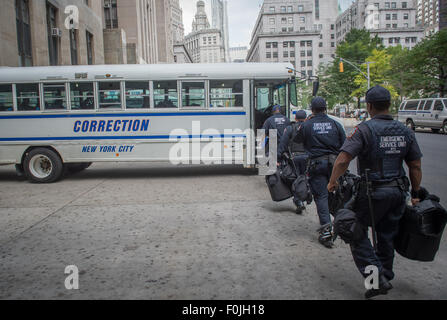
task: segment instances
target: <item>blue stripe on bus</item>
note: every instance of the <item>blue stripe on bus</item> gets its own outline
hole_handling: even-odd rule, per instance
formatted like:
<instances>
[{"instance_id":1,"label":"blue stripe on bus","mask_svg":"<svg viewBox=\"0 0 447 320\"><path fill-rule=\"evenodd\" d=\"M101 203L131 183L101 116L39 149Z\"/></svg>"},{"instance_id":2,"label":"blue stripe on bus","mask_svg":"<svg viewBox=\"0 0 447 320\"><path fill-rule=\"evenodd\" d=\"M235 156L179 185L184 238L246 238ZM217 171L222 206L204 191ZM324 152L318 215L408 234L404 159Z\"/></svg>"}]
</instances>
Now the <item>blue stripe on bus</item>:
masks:
<instances>
[{"instance_id":1,"label":"blue stripe on bus","mask_svg":"<svg viewBox=\"0 0 447 320\"><path fill-rule=\"evenodd\" d=\"M68 118L89 118L112 117L170 117L197 116L245 116L247 112L188 112L184 113L124 113L92 114L69 114L47 115L24 115L0 116L0 119L37 119Z\"/></svg>"},{"instance_id":2,"label":"blue stripe on bus","mask_svg":"<svg viewBox=\"0 0 447 320\"><path fill-rule=\"evenodd\" d=\"M73 137L48 137L26 138L0 138L0 142L7 142L30 141L71 141L94 140L158 140L181 139L186 139L184 138L195 139L226 138L246 138L246 134L225 135L200 135L178 136L161 135L159 136L95 136Z\"/></svg>"}]
</instances>

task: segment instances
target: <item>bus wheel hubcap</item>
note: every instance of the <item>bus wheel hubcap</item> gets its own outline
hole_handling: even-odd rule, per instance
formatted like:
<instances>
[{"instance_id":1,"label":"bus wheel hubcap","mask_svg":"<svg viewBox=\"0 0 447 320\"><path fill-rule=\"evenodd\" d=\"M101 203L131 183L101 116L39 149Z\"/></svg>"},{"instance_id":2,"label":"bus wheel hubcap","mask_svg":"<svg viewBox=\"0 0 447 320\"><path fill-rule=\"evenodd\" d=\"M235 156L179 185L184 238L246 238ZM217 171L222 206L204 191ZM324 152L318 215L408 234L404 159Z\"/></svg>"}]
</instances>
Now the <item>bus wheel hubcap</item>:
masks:
<instances>
[{"instance_id":1,"label":"bus wheel hubcap","mask_svg":"<svg viewBox=\"0 0 447 320\"><path fill-rule=\"evenodd\" d=\"M29 166L30 170L35 177L42 179L46 178L51 175L52 169L52 164L51 160L47 157L43 155L35 155L31 160Z\"/></svg>"}]
</instances>

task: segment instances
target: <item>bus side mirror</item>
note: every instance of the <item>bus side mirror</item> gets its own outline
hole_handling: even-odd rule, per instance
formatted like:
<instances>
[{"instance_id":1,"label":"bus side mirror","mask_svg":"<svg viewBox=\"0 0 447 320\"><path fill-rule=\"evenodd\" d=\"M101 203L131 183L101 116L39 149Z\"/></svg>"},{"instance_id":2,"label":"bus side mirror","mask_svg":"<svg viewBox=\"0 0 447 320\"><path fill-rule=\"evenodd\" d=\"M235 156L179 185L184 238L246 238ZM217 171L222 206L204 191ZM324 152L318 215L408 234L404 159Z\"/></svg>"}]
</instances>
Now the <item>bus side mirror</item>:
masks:
<instances>
[{"instance_id":1,"label":"bus side mirror","mask_svg":"<svg viewBox=\"0 0 447 320\"><path fill-rule=\"evenodd\" d=\"M314 81L313 84L313 97L316 97L319 89L319 81Z\"/></svg>"}]
</instances>

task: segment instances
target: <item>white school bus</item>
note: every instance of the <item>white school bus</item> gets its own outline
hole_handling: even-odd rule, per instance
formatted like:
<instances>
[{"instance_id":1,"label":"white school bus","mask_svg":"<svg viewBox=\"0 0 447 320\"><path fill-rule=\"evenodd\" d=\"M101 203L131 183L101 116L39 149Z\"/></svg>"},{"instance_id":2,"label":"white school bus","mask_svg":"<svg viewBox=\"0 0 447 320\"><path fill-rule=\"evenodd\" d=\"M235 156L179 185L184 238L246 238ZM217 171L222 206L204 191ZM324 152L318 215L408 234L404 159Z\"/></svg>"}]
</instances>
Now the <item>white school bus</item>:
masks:
<instances>
[{"instance_id":1,"label":"white school bus","mask_svg":"<svg viewBox=\"0 0 447 320\"><path fill-rule=\"evenodd\" d=\"M194 144L204 149L211 139L227 151L189 160L223 163L233 160L237 150L242 149L240 162L246 167L253 167L255 163L255 140L247 137L246 131L259 129L270 114L272 105L281 104L284 114L291 114L291 98L296 97L295 77L290 64L243 63L238 64L127 65L71 66L15 68L0 68L0 165L15 164L18 170L23 170L29 180L38 183L48 183L57 181L65 170L78 171L87 168L92 162L149 161L155 162L170 161L173 146L179 143Z\"/></svg>"}]
</instances>

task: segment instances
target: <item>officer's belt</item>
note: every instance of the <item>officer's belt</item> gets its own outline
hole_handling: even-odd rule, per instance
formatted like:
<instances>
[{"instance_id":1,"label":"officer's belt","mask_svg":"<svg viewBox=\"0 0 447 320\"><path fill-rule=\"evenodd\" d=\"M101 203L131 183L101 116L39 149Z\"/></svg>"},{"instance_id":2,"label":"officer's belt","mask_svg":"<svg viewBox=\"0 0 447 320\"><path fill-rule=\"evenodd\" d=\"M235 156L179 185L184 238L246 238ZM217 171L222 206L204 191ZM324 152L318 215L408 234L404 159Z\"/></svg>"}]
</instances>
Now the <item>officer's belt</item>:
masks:
<instances>
[{"instance_id":1,"label":"officer's belt","mask_svg":"<svg viewBox=\"0 0 447 320\"><path fill-rule=\"evenodd\" d=\"M310 159L311 162L321 161L322 160L326 160L333 163L335 162L338 156L333 154L328 154L330 155L326 155L315 158Z\"/></svg>"},{"instance_id":2,"label":"officer's belt","mask_svg":"<svg viewBox=\"0 0 447 320\"><path fill-rule=\"evenodd\" d=\"M371 181L371 184L373 189L389 188L399 188L403 190L404 191L408 191L409 189L409 184L408 180L405 176L404 178L397 178L391 181L385 182L375 181ZM363 179L362 183L366 185L366 183Z\"/></svg>"}]
</instances>

